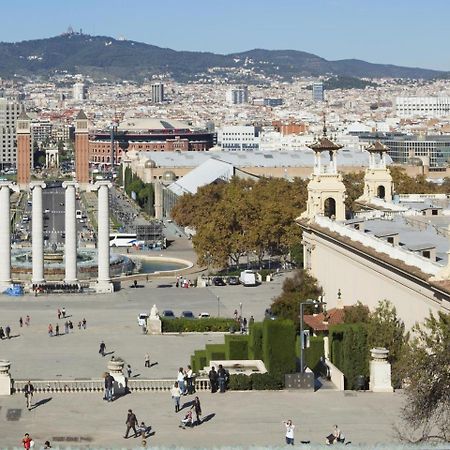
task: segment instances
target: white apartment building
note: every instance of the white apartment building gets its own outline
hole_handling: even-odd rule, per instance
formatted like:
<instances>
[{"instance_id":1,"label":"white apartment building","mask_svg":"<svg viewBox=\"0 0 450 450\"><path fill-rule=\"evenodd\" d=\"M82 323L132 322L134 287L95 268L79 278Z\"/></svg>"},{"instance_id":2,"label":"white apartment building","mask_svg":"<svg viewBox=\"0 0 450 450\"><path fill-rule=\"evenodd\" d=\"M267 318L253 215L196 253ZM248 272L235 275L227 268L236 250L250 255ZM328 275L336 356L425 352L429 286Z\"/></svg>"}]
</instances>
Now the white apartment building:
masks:
<instances>
[{"instance_id":1,"label":"white apartment building","mask_svg":"<svg viewBox=\"0 0 450 450\"><path fill-rule=\"evenodd\" d=\"M259 129L253 126L223 126L218 132L217 143L223 150L236 151L259 150L260 139L259 134Z\"/></svg>"},{"instance_id":2,"label":"white apartment building","mask_svg":"<svg viewBox=\"0 0 450 450\"><path fill-rule=\"evenodd\" d=\"M78 82L73 85L73 98L75 101L79 101L81 102L87 99L87 88L85 84L81 82Z\"/></svg>"},{"instance_id":3,"label":"white apartment building","mask_svg":"<svg viewBox=\"0 0 450 450\"><path fill-rule=\"evenodd\" d=\"M437 118L442 117L450 116L450 97L439 96L437 97L396 97L396 112L398 116L402 118L421 117Z\"/></svg>"},{"instance_id":4,"label":"white apartment building","mask_svg":"<svg viewBox=\"0 0 450 450\"><path fill-rule=\"evenodd\" d=\"M229 105L233 105L244 104L248 103L248 87L246 86L241 86L237 87L231 88L226 92L226 101Z\"/></svg>"},{"instance_id":5,"label":"white apartment building","mask_svg":"<svg viewBox=\"0 0 450 450\"><path fill-rule=\"evenodd\" d=\"M0 98L0 164L1 168L8 166L15 166L16 162L17 147L16 134L16 121L22 109L22 104L14 100L9 100L6 98Z\"/></svg>"}]
</instances>

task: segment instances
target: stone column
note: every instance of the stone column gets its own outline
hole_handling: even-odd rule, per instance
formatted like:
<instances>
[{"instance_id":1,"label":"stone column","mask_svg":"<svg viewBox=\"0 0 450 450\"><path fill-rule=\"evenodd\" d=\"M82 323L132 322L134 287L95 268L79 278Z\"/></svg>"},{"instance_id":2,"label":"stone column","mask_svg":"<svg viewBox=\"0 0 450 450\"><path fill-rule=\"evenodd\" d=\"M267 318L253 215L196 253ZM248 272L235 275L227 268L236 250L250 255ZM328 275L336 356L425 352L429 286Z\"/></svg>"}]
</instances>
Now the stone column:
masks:
<instances>
[{"instance_id":1,"label":"stone column","mask_svg":"<svg viewBox=\"0 0 450 450\"><path fill-rule=\"evenodd\" d=\"M10 361L4 360L0 360L0 396L7 396L11 395L11 376L9 372L10 368Z\"/></svg>"},{"instance_id":2,"label":"stone column","mask_svg":"<svg viewBox=\"0 0 450 450\"><path fill-rule=\"evenodd\" d=\"M11 254L10 207L10 184L7 182L0 182L0 262L0 290L3 291L11 285Z\"/></svg>"},{"instance_id":3,"label":"stone column","mask_svg":"<svg viewBox=\"0 0 450 450\"><path fill-rule=\"evenodd\" d=\"M107 181L100 181L95 183L94 188L98 190L98 215L97 220L98 224L97 237L98 263L98 267L97 292L102 293L112 292L113 288L110 276L110 256L109 233L109 188L111 187L111 183Z\"/></svg>"},{"instance_id":4,"label":"stone column","mask_svg":"<svg viewBox=\"0 0 450 450\"><path fill-rule=\"evenodd\" d=\"M33 182L30 186L32 193L32 284L41 284L45 282L44 277L44 262L43 239L43 218L42 195L42 191L46 185L42 182Z\"/></svg>"},{"instance_id":5,"label":"stone column","mask_svg":"<svg viewBox=\"0 0 450 450\"><path fill-rule=\"evenodd\" d=\"M76 211L76 191L77 183L68 181L63 183L63 187L65 188L65 277L64 281L67 283L77 283L77 234Z\"/></svg>"},{"instance_id":6,"label":"stone column","mask_svg":"<svg viewBox=\"0 0 450 450\"><path fill-rule=\"evenodd\" d=\"M374 348L370 350L372 359L370 362L370 382L369 387L372 392L393 392L393 389L391 381L391 366L387 359L389 351L384 348Z\"/></svg>"}]
</instances>

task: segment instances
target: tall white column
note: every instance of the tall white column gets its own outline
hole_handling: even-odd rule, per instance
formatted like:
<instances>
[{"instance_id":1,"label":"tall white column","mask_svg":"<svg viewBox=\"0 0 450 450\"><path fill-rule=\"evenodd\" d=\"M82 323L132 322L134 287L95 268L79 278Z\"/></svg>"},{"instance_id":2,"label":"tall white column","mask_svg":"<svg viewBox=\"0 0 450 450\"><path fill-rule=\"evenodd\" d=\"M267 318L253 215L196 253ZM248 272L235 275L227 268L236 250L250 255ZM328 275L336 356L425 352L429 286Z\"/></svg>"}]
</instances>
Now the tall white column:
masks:
<instances>
[{"instance_id":1,"label":"tall white column","mask_svg":"<svg viewBox=\"0 0 450 450\"><path fill-rule=\"evenodd\" d=\"M64 281L67 283L73 283L77 282L77 245L76 212L76 187L78 185L74 182L64 182L63 186L65 189L65 277Z\"/></svg>"},{"instance_id":2,"label":"tall white column","mask_svg":"<svg viewBox=\"0 0 450 450\"><path fill-rule=\"evenodd\" d=\"M45 282L44 277L44 262L43 239L43 218L42 195L42 191L46 185L42 182L35 182L30 185L32 192L32 284L39 284Z\"/></svg>"},{"instance_id":3,"label":"tall white column","mask_svg":"<svg viewBox=\"0 0 450 450\"><path fill-rule=\"evenodd\" d=\"M11 248L10 215L10 187L9 183L1 182L0 185L0 287L1 291L5 290L11 283Z\"/></svg>"},{"instance_id":4,"label":"tall white column","mask_svg":"<svg viewBox=\"0 0 450 450\"><path fill-rule=\"evenodd\" d=\"M112 285L110 275L110 256L109 233L109 189L111 186L111 182L106 181L95 182L94 188L98 189L98 216L97 220L98 224L97 237L98 261L98 268L97 291L100 292L112 292Z\"/></svg>"}]
</instances>

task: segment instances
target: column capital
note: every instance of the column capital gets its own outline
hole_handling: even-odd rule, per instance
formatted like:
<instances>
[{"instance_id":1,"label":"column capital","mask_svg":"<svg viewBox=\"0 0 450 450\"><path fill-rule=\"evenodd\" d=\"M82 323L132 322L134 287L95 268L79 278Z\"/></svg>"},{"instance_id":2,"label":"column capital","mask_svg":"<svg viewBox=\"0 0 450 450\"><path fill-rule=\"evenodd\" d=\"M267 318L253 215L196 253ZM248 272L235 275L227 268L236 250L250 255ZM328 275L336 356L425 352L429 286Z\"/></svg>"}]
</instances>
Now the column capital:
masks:
<instances>
[{"instance_id":1,"label":"column capital","mask_svg":"<svg viewBox=\"0 0 450 450\"><path fill-rule=\"evenodd\" d=\"M62 184L62 186L64 189L69 187L73 187L77 188L79 187L79 183L75 181L64 181Z\"/></svg>"},{"instance_id":2,"label":"column capital","mask_svg":"<svg viewBox=\"0 0 450 450\"><path fill-rule=\"evenodd\" d=\"M18 192L20 191L20 189L18 185L16 183L8 181L0 181L0 189L3 187L8 187L11 191Z\"/></svg>"},{"instance_id":3,"label":"column capital","mask_svg":"<svg viewBox=\"0 0 450 450\"><path fill-rule=\"evenodd\" d=\"M97 181L92 185L91 186L91 190L94 191L98 190L102 187L104 186L108 188L110 188L112 187L112 183L110 181L106 180L100 180L102 181Z\"/></svg>"},{"instance_id":4,"label":"column capital","mask_svg":"<svg viewBox=\"0 0 450 450\"><path fill-rule=\"evenodd\" d=\"M43 190L46 186L46 183L42 181L33 181L29 183L29 187L31 191L32 190L37 187L41 187Z\"/></svg>"}]
</instances>

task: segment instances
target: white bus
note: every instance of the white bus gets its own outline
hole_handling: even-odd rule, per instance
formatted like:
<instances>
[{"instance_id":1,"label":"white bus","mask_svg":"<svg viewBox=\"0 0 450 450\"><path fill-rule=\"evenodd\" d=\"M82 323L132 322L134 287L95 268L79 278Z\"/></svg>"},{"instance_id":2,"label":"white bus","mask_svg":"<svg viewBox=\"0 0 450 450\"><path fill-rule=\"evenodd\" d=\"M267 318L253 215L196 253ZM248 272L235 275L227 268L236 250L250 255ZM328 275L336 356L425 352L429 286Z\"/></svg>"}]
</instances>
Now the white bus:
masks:
<instances>
[{"instance_id":1,"label":"white bus","mask_svg":"<svg viewBox=\"0 0 450 450\"><path fill-rule=\"evenodd\" d=\"M138 243L136 234L118 233L113 233L115 234L110 234L110 247L130 247Z\"/></svg>"}]
</instances>

